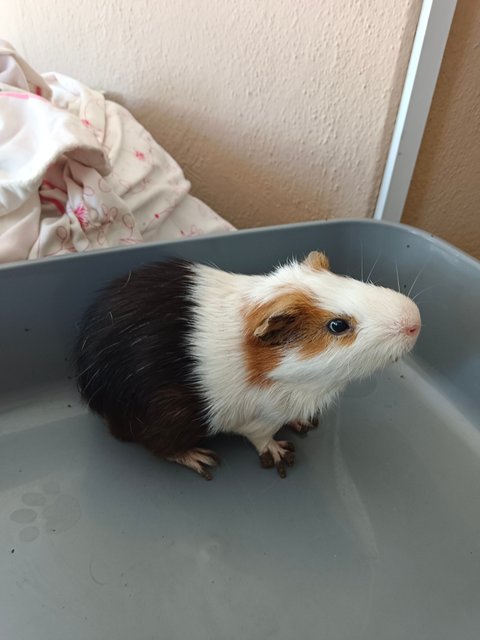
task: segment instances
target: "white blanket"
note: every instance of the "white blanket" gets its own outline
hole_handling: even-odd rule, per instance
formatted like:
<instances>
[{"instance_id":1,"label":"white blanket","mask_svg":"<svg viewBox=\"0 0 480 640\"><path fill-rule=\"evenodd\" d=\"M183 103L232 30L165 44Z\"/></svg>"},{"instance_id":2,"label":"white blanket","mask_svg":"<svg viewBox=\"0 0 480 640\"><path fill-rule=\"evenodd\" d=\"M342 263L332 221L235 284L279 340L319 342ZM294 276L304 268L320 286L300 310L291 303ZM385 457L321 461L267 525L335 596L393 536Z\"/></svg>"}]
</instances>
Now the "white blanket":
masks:
<instances>
[{"instance_id":1,"label":"white blanket","mask_svg":"<svg viewBox=\"0 0 480 640\"><path fill-rule=\"evenodd\" d=\"M0 263L161 240L172 240L195 235L233 230L231 225L202 203L192 209L180 206L187 196L190 186L179 166L127 110L76 80L59 74L37 74L8 43L0 40Z\"/></svg>"}]
</instances>

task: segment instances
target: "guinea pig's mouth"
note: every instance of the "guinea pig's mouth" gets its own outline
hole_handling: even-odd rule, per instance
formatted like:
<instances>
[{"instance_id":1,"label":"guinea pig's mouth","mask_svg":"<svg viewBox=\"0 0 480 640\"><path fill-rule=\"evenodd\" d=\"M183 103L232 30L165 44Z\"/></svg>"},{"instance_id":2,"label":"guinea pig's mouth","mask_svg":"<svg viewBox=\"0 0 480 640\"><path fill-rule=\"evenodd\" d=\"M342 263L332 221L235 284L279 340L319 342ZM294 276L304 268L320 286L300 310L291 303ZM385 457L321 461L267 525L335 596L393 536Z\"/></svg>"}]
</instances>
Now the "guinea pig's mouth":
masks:
<instances>
[{"instance_id":1,"label":"guinea pig's mouth","mask_svg":"<svg viewBox=\"0 0 480 640\"><path fill-rule=\"evenodd\" d=\"M403 342L400 349L398 350L396 354L392 355L391 360L392 363L396 363L405 356L412 351L415 345L417 340L417 335Z\"/></svg>"},{"instance_id":2,"label":"guinea pig's mouth","mask_svg":"<svg viewBox=\"0 0 480 640\"><path fill-rule=\"evenodd\" d=\"M415 335L405 336L401 337L404 338L398 344L397 342L397 347L394 351L389 360L392 363L396 363L405 356L412 351L417 341L418 331Z\"/></svg>"}]
</instances>

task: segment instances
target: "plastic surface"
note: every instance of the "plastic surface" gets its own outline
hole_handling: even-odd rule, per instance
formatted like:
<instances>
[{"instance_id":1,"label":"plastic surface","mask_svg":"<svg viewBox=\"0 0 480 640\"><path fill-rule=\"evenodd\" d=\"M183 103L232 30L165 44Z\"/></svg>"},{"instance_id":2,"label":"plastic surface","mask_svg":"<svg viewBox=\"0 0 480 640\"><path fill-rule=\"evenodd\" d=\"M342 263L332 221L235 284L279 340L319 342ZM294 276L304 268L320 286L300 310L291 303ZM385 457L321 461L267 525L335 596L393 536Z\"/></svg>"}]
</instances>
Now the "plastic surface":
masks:
<instances>
[{"instance_id":1,"label":"plastic surface","mask_svg":"<svg viewBox=\"0 0 480 640\"><path fill-rule=\"evenodd\" d=\"M367 221L343 221L266 229L172 244L137 247L0 268L1 317L0 426L0 638L19 639L212 640L249 639L304 640L478 639L480 626L480 432L480 364L479 360L480 268L476 262L435 238L405 227ZM174 255L205 261L236 271L263 272L292 255L301 256L313 249L325 249L336 272L368 278L396 289L414 288L425 325L413 358L390 367L380 376L352 385L309 437L296 439L298 461L285 480L260 467L253 448L238 437L220 438L212 444L224 460L211 483L176 465L156 460L140 447L116 442L101 423L80 405L69 370L68 356L78 318L93 292L110 278L144 262Z\"/></svg>"}]
</instances>

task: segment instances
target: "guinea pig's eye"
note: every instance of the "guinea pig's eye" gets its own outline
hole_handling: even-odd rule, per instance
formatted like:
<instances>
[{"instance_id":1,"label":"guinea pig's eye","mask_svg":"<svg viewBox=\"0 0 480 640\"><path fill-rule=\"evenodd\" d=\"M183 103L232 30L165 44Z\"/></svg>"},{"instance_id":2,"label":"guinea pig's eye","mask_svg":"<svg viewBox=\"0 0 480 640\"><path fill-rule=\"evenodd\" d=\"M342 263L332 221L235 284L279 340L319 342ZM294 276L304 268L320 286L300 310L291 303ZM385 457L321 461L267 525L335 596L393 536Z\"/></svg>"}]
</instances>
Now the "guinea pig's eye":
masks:
<instances>
[{"instance_id":1,"label":"guinea pig's eye","mask_svg":"<svg viewBox=\"0 0 480 640\"><path fill-rule=\"evenodd\" d=\"M333 334L340 334L345 332L351 328L347 321L337 318L330 321L327 326L328 330Z\"/></svg>"}]
</instances>

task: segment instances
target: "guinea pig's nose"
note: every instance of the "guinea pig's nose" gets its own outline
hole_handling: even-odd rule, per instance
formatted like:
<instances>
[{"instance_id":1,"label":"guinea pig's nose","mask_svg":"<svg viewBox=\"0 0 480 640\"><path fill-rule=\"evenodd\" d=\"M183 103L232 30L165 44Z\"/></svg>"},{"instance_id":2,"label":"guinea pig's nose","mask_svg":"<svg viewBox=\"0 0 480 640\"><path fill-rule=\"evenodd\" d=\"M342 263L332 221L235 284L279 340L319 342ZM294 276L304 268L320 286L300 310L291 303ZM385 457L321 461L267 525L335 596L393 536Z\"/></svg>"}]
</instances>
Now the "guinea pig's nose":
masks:
<instances>
[{"instance_id":1,"label":"guinea pig's nose","mask_svg":"<svg viewBox=\"0 0 480 640\"><path fill-rule=\"evenodd\" d=\"M416 323L414 324L409 324L404 326L403 329L404 334L405 334L410 337L414 337L418 335L420 331L420 324Z\"/></svg>"}]
</instances>

